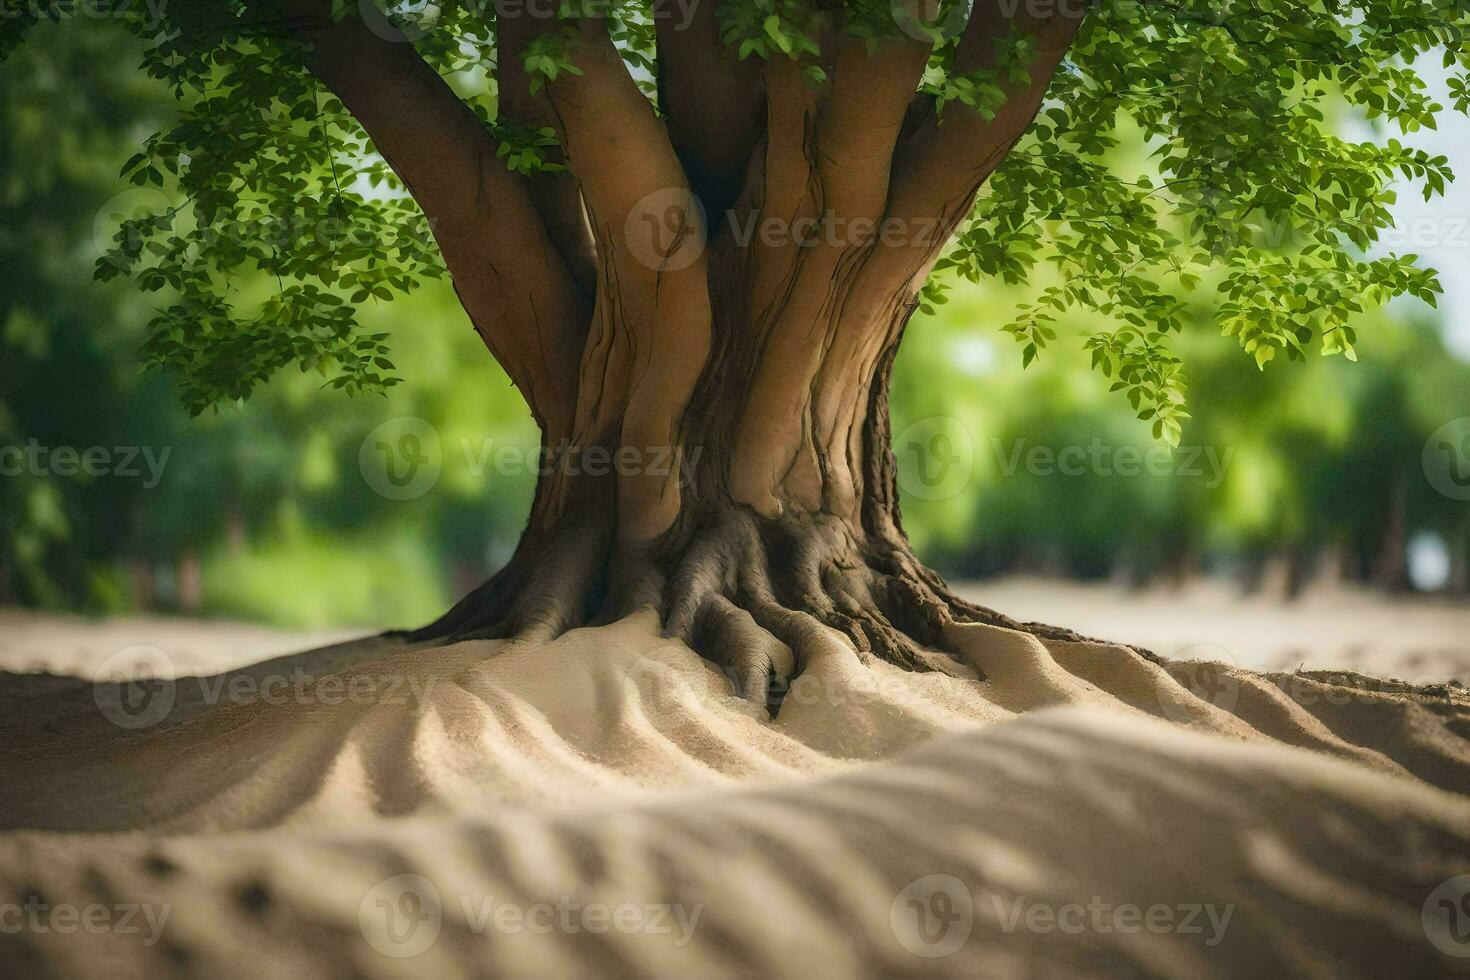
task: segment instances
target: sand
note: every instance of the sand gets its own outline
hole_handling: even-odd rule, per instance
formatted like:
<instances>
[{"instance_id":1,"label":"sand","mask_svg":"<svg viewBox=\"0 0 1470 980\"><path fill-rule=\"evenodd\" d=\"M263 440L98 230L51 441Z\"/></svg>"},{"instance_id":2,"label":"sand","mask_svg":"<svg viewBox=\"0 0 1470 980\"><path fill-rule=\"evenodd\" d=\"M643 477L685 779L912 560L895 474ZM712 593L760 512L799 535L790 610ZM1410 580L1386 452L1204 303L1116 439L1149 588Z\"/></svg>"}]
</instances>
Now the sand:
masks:
<instances>
[{"instance_id":1,"label":"sand","mask_svg":"<svg viewBox=\"0 0 1470 980\"><path fill-rule=\"evenodd\" d=\"M1294 600L1279 599L1280 589L1246 593L1233 581L1195 577L1179 588L1130 588L1120 585L1018 576L957 585L961 595L1022 620L1051 621L1064 616L1066 625L1085 635L1123 639L1172 659L1213 658L1256 670L1347 669L1426 684L1453 678L1470 685L1470 607L1461 596L1398 595L1347 583L1313 582Z\"/></svg>"},{"instance_id":2,"label":"sand","mask_svg":"<svg viewBox=\"0 0 1470 980\"><path fill-rule=\"evenodd\" d=\"M137 644L109 658L105 670L170 678L128 685L48 673L0 674L0 963L4 976L698 976L1455 975L1470 965L1470 700L1458 686L1417 687L1340 672L1258 673L1223 664L1153 663L1120 646L1041 642L994 627L958 627L949 639L973 677L908 674L839 647L807 665L775 718L732 695L726 678L643 616L536 646L486 641L423 649L371 638L204 675L160 646Z\"/></svg>"}]
</instances>

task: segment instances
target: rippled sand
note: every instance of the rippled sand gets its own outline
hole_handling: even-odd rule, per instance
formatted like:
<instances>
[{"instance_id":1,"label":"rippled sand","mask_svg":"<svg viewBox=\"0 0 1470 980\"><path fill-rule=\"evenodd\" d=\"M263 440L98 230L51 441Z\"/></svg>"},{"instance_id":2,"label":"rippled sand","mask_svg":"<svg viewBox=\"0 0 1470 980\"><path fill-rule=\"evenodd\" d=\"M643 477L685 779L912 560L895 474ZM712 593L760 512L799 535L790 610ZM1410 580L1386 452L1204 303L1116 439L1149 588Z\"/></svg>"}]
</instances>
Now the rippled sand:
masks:
<instances>
[{"instance_id":1,"label":"rippled sand","mask_svg":"<svg viewBox=\"0 0 1470 980\"><path fill-rule=\"evenodd\" d=\"M138 665L174 679L128 685L46 674L0 675L0 962L5 975L731 976L1218 975L1434 975L1470 967L1453 927L1470 928L1470 823L1470 702L1458 687L1415 687L1338 672L1261 675L1227 665L1155 662L1116 645L1051 643L987 626L959 627L949 639L973 677L907 673L839 650L807 665L774 719L731 695L727 679L642 616L535 647L486 641L426 649L368 639L199 677L189 659L134 647ZM55 909L89 909L103 928L63 930ZM118 910L140 904L127 929Z\"/></svg>"}]
</instances>

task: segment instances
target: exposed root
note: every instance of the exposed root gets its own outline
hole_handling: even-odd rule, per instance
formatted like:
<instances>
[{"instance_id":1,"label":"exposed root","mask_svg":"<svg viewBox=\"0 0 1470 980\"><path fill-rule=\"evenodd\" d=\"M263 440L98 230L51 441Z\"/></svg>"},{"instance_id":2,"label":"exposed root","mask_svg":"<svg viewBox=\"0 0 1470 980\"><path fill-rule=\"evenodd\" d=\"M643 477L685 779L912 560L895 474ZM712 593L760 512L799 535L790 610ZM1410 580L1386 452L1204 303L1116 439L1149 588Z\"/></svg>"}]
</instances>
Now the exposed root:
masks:
<instances>
[{"instance_id":1,"label":"exposed root","mask_svg":"<svg viewBox=\"0 0 1470 980\"><path fill-rule=\"evenodd\" d=\"M684 537L681 545L639 550L610 547L608 526L596 508L587 508L552 533L527 537L511 564L435 624L407 636L416 640L512 639L544 644L579 626L604 624L647 609L657 612L667 637L681 640L726 672L736 693L775 712L788 685L813 658L853 648L861 661L882 661L913 670L965 675L972 671L951 648L952 625L977 623L1014 629L1047 640L1084 640L1072 631L1036 624L1023 624L955 597L904 545L872 546L838 519L804 516L766 522L739 508L727 508Z\"/></svg>"},{"instance_id":2,"label":"exposed root","mask_svg":"<svg viewBox=\"0 0 1470 980\"><path fill-rule=\"evenodd\" d=\"M474 639L512 639L547 643L571 629L585 624L600 595L607 535L604 524L593 516L571 521L550 534L527 535L511 561L494 576L459 602L441 619L421 629L393 634L415 642L455 642Z\"/></svg>"},{"instance_id":3,"label":"exposed root","mask_svg":"<svg viewBox=\"0 0 1470 980\"><path fill-rule=\"evenodd\" d=\"M602 550L593 546L597 540L594 531L574 525L557 534L549 543L535 564L526 586L513 608L507 623L509 636L531 642L549 642L586 621L590 603L602 576Z\"/></svg>"},{"instance_id":4,"label":"exposed root","mask_svg":"<svg viewBox=\"0 0 1470 980\"><path fill-rule=\"evenodd\" d=\"M708 597L700 609L693 632L694 645L705 657L721 667L731 679L737 693L748 701L765 706L774 716L786 689L797 674L797 659L790 646L758 624L749 612L736 606L722 595L715 594Z\"/></svg>"}]
</instances>

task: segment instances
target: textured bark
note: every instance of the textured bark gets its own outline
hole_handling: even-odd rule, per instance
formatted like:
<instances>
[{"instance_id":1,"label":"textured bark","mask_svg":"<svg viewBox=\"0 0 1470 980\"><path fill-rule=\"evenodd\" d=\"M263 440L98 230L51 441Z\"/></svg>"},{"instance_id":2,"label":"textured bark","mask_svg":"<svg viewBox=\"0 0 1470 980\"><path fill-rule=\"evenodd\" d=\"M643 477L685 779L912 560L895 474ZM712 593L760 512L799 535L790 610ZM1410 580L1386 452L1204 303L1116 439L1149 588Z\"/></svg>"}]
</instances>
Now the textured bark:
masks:
<instances>
[{"instance_id":1,"label":"textured bark","mask_svg":"<svg viewBox=\"0 0 1470 980\"><path fill-rule=\"evenodd\" d=\"M824 648L847 640L864 655L922 670L960 671L944 644L954 622L981 622L1070 638L1066 631L1011 620L958 599L910 550L900 519L888 415L889 376L920 285L986 179L1030 123L1078 25L1077 18L1021 16L1016 26L1034 36L1039 55L992 119L958 108L940 124L931 103L916 94L932 45L900 33L869 43L828 24L819 37L825 82L813 85L790 60L738 62L721 44L714 4L700 5L684 25L671 23L678 5L656 3L660 116L640 91L601 20L527 20L502 5L496 58L501 113L524 123L556 129L566 171L527 180L495 167L495 140L407 44L386 44L353 22L323 19L323 0L290 0L303 11L294 28L311 48L310 67L356 115L431 218L459 294L487 344L526 396L555 460L541 481L523 540L509 565L418 637L553 637L574 627L653 609L667 631L726 667L740 692L763 700ZM993 0L981 0L959 46L958 70L986 68L1011 21ZM533 86L519 56L540 33L555 30L578 69Z\"/></svg>"},{"instance_id":2,"label":"textured bark","mask_svg":"<svg viewBox=\"0 0 1470 980\"><path fill-rule=\"evenodd\" d=\"M731 476L731 450L750 415L767 411L761 403L742 397L764 362L738 304L716 309L715 348L681 422L680 510L670 528L649 540L619 536L621 495L630 484L620 474L595 475L553 465L540 482L524 539L509 564L439 621L411 635L416 639L516 638L541 643L579 626L608 622L646 609L657 613L667 635L682 640L727 671L738 693L775 709L786 684L830 643L851 642L860 655L923 671L963 672L949 652L945 629L953 623L983 623L1022 630L1048 638L1082 639L1071 631L1036 623L1022 623L959 598L915 556L902 529L887 403L894 358L912 303L901 308L882 351L865 372L850 371L842 403L852 407L853 431L832 442L806 438L798 465L820 476L820 499L849 502L847 507L807 509L788 500L775 515L764 515L737 499ZM618 447L647 462L665 448L626 443ZM738 298L741 290L711 284L715 294ZM773 458L784 459L784 444L771 443Z\"/></svg>"}]
</instances>

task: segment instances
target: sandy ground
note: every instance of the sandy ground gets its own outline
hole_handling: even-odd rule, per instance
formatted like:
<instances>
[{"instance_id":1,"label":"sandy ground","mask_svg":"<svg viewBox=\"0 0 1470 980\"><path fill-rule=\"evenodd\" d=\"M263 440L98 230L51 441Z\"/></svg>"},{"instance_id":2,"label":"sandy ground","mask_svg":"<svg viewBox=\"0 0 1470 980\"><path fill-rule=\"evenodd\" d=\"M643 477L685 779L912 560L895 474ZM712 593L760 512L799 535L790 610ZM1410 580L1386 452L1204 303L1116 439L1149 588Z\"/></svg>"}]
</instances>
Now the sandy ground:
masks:
<instances>
[{"instance_id":1,"label":"sandy ground","mask_svg":"<svg viewBox=\"0 0 1470 980\"><path fill-rule=\"evenodd\" d=\"M1131 590L1120 587L1025 578L1010 578L957 586L965 597L1017 618L1062 624L1085 635L1104 637L1141 646L1170 659L1213 659L1261 670L1352 669L1376 676L1396 677L1422 684L1455 679L1470 685L1470 603L1412 596L1388 597L1370 590L1339 586L1310 590L1293 602L1245 594L1232 584L1202 579L1180 590Z\"/></svg>"},{"instance_id":2,"label":"sandy ground","mask_svg":"<svg viewBox=\"0 0 1470 980\"><path fill-rule=\"evenodd\" d=\"M733 696L725 676L639 617L537 646L480 641L426 649L370 639L271 660L306 639L237 626L160 621L91 623L0 613L0 693L0 976L1115 976L1470 976L1470 699L1456 686L1410 687L1338 671L1255 672L1241 666L1287 664L1359 647L1358 670L1380 676L1413 674L1415 651L1439 650L1423 664L1465 669L1452 609L1311 601L1283 610L1229 600L1154 620L1158 600L1121 605L1106 591L1054 589L1045 618L1091 633L1121 632L1164 653L1228 639L1231 662L1157 664L1110 644L1050 643L987 626L958 627L947 638L966 676L916 675L862 660L837 637L818 637L797 653L805 668L775 717ZM1025 616L1036 583L999 583L972 595Z\"/></svg>"},{"instance_id":3,"label":"sandy ground","mask_svg":"<svg viewBox=\"0 0 1470 980\"><path fill-rule=\"evenodd\" d=\"M166 655L175 674L211 673L368 635L366 630L292 631L245 623L159 616L137 616L103 619L44 613L15 608L0 608L0 669L17 673L45 671L91 677L112 656L135 647L154 647Z\"/></svg>"},{"instance_id":4,"label":"sandy ground","mask_svg":"<svg viewBox=\"0 0 1470 980\"><path fill-rule=\"evenodd\" d=\"M1066 626L1082 633L1137 645L1169 659L1209 659L1258 670L1347 669L1426 684L1455 679L1470 685L1470 604L1423 597L1387 597L1374 591L1340 587L1310 591L1294 603L1244 594L1231 584L1203 579L1181 590L1133 590L1111 585L1016 577L956 585L961 595L1015 617ZM16 672L46 670L87 676L116 652L138 645L160 647L180 673L212 672L366 635L368 630L286 631L252 624L164 617L129 617L104 621L0 608L0 669Z\"/></svg>"}]
</instances>

